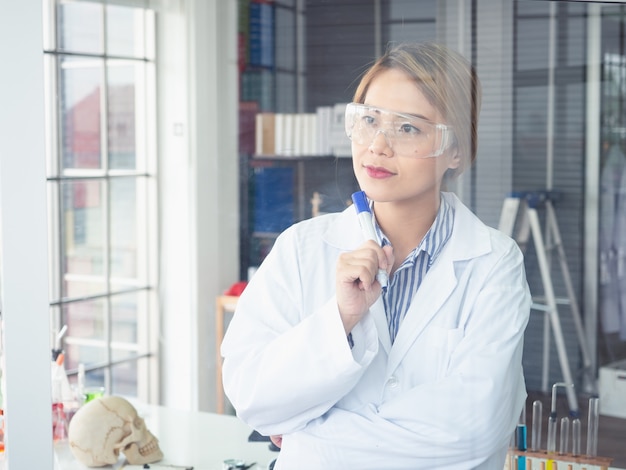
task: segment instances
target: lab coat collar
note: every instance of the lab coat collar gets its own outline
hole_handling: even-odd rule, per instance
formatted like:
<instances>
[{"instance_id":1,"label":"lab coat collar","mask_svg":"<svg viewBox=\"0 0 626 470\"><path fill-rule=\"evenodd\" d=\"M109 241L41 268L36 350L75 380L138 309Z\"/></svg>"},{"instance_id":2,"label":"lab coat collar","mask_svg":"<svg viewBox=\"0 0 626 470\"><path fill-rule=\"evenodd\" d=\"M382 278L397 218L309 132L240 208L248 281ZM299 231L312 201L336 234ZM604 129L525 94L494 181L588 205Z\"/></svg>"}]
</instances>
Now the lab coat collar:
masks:
<instances>
[{"instance_id":1,"label":"lab coat collar","mask_svg":"<svg viewBox=\"0 0 626 470\"><path fill-rule=\"evenodd\" d=\"M442 195L454 210L454 227L452 236L446 245L446 250L453 261L470 259L479 256L491 250L487 229L484 225L460 200L455 194L442 191ZM364 242L361 232L356 212L351 205L343 211L328 228L323 236L325 242L342 251L354 250Z\"/></svg>"},{"instance_id":2,"label":"lab coat collar","mask_svg":"<svg viewBox=\"0 0 626 470\"><path fill-rule=\"evenodd\" d=\"M455 274L454 263L478 257L491 251L491 245L488 228L452 193L441 193L446 200L454 209L454 228L451 236L426 276L412 301L392 347L389 335L382 297L375 302L370 309L377 330L380 343L389 355L388 367L390 373L398 366L412 344L423 331L455 288L458 281ZM354 208L348 207L339 216L333 224L328 228L323 237L325 242L343 251L353 250L364 242Z\"/></svg>"}]
</instances>

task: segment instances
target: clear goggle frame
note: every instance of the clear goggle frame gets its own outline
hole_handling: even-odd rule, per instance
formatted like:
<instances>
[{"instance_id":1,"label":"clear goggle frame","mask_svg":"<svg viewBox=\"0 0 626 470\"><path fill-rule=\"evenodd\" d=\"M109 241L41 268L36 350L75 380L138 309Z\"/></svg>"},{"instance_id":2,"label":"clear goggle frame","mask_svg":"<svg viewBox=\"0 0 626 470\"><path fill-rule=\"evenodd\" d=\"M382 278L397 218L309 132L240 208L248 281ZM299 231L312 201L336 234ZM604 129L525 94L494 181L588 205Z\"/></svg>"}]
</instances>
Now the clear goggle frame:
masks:
<instances>
[{"instance_id":1,"label":"clear goggle frame","mask_svg":"<svg viewBox=\"0 0 626 470\"><path fill-rule=\"evenodd\" d=\"M346 108L345 117L345 128L347 136L355 143L362 145L370 145L379 133L384 135L389 146L399 156L418 158L436 157L442 155L453 142L453 132L450 126L433 122L415 115L400 113L359 103L349 103Z\"/></svg>"}]
</instances>

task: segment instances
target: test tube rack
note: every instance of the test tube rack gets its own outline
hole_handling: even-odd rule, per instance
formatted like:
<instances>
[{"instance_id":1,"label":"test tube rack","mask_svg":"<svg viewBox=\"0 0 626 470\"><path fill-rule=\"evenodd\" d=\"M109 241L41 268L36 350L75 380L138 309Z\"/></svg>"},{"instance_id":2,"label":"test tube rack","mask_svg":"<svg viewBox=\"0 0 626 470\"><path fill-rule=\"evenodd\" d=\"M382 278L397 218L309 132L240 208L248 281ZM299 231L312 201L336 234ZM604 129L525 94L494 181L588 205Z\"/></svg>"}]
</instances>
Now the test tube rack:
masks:
<instances>
[{"instance_id":1,"label":"test tube rack","mask_svg":"<svg viewBox=\"0 0 626 470\"><path fill-rule=\"evenodd\" d=\"M512 438L505 464L505 470L608 470L613 458L596 456L597 446L599 419L599 400L596 396L589 398L587 433L587 451L583 455L581 447L581 424L578 413L574 414L570 408L570 416L574 418L572 422L572 445L568 448L570 421L569 417L562 417L561 424L560 446L557 453L556 446L557 424L557 391L558 387L573 388L573 384L555 383L552 388L552 397L550 414L548 424L547 446L545 450L541 448L542 403L539 399L533 402L532 442L529 450L527 439L526 408L523 408L519 423Z\"/></svg>"},{"instance_id":2,"label":"test tube rack","mask_svg":"<svg viewBox=\"0 0 626 470\"><path fill-rule=\"evenodd\" d=\"M510 449L507 458L505 466L505 470L602 470L608 470L613 459L604 457L591 457L583 455L577 456L569 454L548 453L547 451L523 451L515 449Z\"/></svg>"}]
</instances>

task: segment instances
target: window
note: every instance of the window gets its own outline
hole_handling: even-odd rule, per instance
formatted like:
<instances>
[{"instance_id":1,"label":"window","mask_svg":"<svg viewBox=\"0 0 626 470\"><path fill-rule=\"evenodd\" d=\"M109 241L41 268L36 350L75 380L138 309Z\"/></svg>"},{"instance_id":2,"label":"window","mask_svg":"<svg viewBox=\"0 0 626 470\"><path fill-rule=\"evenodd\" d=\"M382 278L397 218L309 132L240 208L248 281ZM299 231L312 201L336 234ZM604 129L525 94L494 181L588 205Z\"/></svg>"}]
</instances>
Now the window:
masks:
<instances>
[{"instance_id":1,"label":"window","mask_svg":"<svg viewBox=\"0 0 626 470\"><path fill-rule=\"evenodd\" d=\"M44 0L47 121L47 166L49 227L51 339L55 341L63 326L67 326L61 344L65 352L66 368L71 377L82 363L86 372L86 386L104 386L107 392L149 400L148 390L156 390L155 328L158 317L156 299L156 148L154 26L155 16L152 10L102 2Z\"/></svg>"}]
</instances>

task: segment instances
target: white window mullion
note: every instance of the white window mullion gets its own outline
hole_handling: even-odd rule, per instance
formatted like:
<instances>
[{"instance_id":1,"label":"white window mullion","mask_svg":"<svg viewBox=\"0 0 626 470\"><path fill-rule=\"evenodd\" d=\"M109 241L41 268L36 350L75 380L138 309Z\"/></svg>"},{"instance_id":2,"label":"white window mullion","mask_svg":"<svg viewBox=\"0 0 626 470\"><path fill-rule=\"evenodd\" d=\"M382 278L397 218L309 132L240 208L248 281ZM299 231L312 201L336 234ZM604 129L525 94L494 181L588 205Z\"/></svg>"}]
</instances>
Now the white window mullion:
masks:
<instances>
[{"instance_id":1,"label":"white window mullion","mask_svg":"<svg viewBox=\"0 0 626 470\"><path fill-rule=\"evenodd\" d=\"M59 100L58 57L45 53L44 58L45 110L46 146L46 172L48 177L53 177L59 175L59 118L58 114ZM61 240L60 192L58 183L47 183L48 209L48 235L49 289L49 298L59 298L62 292L60 248ZM55 331L59 331L62 326L63 320L60 308L54 308L51 312L50 334L51 342ZM49 42L54 45L54 23L56 16L52 13L50 21L43 21L48 27ZM43 3L53 13L54 7L49 0Z\"/></svg>"},{"instance_id":2,"label":"white window mullion","mask_svg":"<svg viewBox=\"0 0 626 470\"><path fill-rule=\"evenodd\" d=\"M101 129L100 133L101 139L101 168L107 177L102 180L103 198L103 219L104 234L103 273L105 278L106 292L111 293L111 200L111 183L108 176L109 170L109 135L108 131L109 103L108 94L109 90L108 71L109 61L106 57L108 40L107 33L107 13L106 4L103 4L102 27L102 38L105 56L102 70L101 107ZM106 342L106 363L111 364L113 360L113 354L111 349L112 335L112 301L109 294L104 301L104 335ZM104 370L105 389L109 394L112 389L112 371L110 366Z\"/></svg>"}]
</instances>

